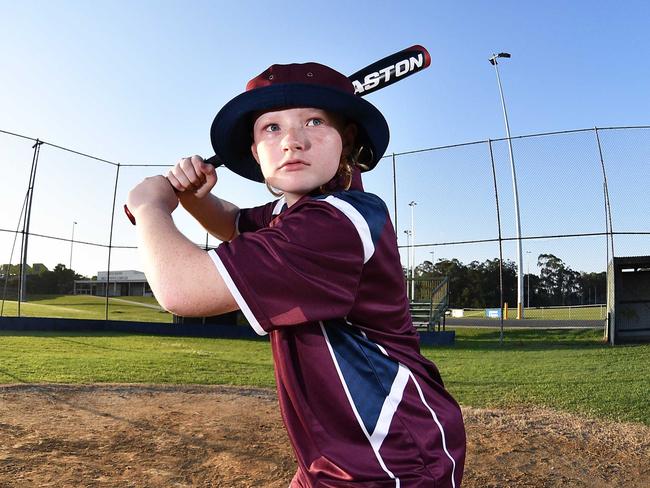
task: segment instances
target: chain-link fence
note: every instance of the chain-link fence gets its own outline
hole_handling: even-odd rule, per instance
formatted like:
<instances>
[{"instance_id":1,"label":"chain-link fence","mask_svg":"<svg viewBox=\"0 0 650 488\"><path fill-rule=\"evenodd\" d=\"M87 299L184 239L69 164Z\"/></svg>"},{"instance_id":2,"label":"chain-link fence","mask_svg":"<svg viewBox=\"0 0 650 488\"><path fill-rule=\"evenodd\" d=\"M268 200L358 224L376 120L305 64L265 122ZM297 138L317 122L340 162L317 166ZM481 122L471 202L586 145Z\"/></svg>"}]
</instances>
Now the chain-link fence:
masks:
<instances>
[{"instance_id":1,"label":"chain-link fence","mask_svg":"<svg viewBox=\"0 0 650 488\"><path fill-rule=\"evenodd\" d=\"M596 305L606 302L604 273L612 256L650 255L650 200L645 196L650 185L650 126L597 128L512 137L513 157L511 161L506 139L489 140L387 155L373 171L363 176L366 189L382 197L391 211L405 272L417 279L446 275L450 277L450 306L461 308L499 307L501 300L531 308L543 306ZM18 134L0 130L0 161L7 177L0 192L0 271L3 315L171 321L171 317L159 311L146 286L134 285L144 279L136 271L140 269L133 228L121 211L129 189L146 176L166 171L168 165L126 163L106 160ZM219 195L244 207L263 203L271 199L261 184L249 183L223 169L217 189ZM201 247L215 247L219 244L180 210L174 216L179 229ZM73 291L88 295L70 298ZM515 200L514 181L518 190Z\"/></svg>"}]
</instances>

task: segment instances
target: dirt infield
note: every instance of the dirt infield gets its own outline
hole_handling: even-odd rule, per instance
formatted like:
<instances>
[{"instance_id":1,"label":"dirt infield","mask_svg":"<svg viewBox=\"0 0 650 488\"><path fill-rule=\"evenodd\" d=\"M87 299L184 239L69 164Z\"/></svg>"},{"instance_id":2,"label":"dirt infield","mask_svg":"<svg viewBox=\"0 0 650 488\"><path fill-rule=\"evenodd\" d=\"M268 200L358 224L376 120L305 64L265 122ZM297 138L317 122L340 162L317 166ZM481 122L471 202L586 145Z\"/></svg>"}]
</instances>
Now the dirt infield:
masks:
<instances>
[{"instance_id":1,"label":"dirt infield","mask_svg":"<svg viewBox=\"0 0 650 488\"><path fill-rule=\"evenodd\" d=\"M50 385L0 385L0 487L259 487L286 487L295 471L295 463L279 416L275 394L269 390L216 387L183 387L124 385L96 385L74 386ZM633 424L614 424L536 408L493 410L464 408L468 437L468 455L464 484L465 488L528 487L650 487L650 428Z\"/></svg>"}]
</instances>

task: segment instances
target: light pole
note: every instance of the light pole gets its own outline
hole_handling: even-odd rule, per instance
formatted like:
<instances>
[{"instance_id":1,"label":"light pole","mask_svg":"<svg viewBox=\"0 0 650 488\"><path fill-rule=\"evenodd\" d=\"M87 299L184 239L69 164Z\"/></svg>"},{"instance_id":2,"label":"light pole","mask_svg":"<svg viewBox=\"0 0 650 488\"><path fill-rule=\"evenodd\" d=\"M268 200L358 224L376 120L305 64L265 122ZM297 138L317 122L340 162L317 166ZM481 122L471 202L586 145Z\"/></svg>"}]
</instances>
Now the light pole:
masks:
<instances>
[{"instance_id":1,"label":"light pole","mask_svg":"<svg viewBox=\"0 0 650 488\"><path fill-rule=\"evenodd\" d=\"M75 227L77 224L76 220L75 222L74 220L72 226L72 231L70 249L70 254L69 269L72 269L72 259L73 251L74 237Z\"/></svg>"},{"instance_id":2,"label":"light pole","mask_svg":"<svg viewBox=\"0 0 650 488\"><path fill-rule=\"evenodd\" d=\"M408 283L409 285L409 276L411 272L411 258L410 254L411 248L411 239L410 241L411 234L411 230L404 230L405 235L406 233L407 239L407 294L408 295L409 288ZM412 295L411 298L412 300Z\"/></svg>"},{"instance_id":3,"label":"light pole","mask_svg":"<svg viewBox=\"0 0 650 488\"><path fill-rule=\"evenodd\" d=\"M503 91L498 69L498 58L511 58L511 54L503 52L498 54L494 54L489 58L489 62L494 66L498 84L502 105L507 137L511 170L514 199L514 205L516 224L516 237L518 261L518 267L517 294L518 298L517 319L523 319L523 258L521 236L521 228L516 173L510 132L505 102Z\"/></svg>"},{"instance_id":4,"label":"light pole","mask_svg":"<svg viewBox=\"0 0 650 488\"><path fill-rule=\"evenodd\" d=\"M415 266L415 257L414 250L415 240L414 217L414 209L417 204L417 201L412 201L408 204L411 208L411 294L412 300L415 300L414 289L415 276L414 272Z\"/></svg>"}]
</instances>

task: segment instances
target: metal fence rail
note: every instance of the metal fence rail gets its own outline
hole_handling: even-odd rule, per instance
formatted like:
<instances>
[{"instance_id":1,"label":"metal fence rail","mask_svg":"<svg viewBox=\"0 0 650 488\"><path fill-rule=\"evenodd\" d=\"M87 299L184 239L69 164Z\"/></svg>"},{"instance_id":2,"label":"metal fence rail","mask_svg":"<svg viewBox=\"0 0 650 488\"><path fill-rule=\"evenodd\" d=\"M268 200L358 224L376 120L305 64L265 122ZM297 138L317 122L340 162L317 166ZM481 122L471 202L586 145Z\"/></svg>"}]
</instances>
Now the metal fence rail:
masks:
<instances>
[{"instance_id":1,"label":"metal fence rail","mask_svg":"<svg viewBox=\"0 0 650 488\"><path fill-rule=\"evenodd\" d=\"M518 273L535 272L538 254L555 254L576 270L605 271L612 256L650 255L650 199L645 197L650 186L650 126L590 128L511 137L517 168L522 230L519 240L515 232L515 215L508 155L508 139L495 139L389 154L373 171L363 176L366 189L381 196L389 207L398 236L398 243L405 267L413 268L424 262L457 259L465 263L498 258L501 262L514 261L517 241L521 241L525 254L524 268ZM96 264L97 270L116 270L135 266L135 239L130 225L121 215L121 205L130 187L141 178L168 166L164 164L132 164L104 159L34 138L0 129L0 161L21 176L0 192L0 263L19 264L21 272L18 294L25 300L24 283L30 280L27 263L36 261L31 256L50 256L74 269L72 245L76 255ZM208 239L199 227L188 227L187 235L201 247L214 247L220 242ZM81 232L74 239L74 220L96 223L95 231ZM3 302L9 290L16 288L16 277L2 272ZM503 292L509 292L513 283L495 284ZM105 320L111 319L109 299L106 295ZM58 194L56 199L45 200L44 195ZM219 180L231 178L226 170ZM62 182L75 182L70 189ZM599 296L605 297L605 290L599 290Z\"/></svg>"}]
</instances>

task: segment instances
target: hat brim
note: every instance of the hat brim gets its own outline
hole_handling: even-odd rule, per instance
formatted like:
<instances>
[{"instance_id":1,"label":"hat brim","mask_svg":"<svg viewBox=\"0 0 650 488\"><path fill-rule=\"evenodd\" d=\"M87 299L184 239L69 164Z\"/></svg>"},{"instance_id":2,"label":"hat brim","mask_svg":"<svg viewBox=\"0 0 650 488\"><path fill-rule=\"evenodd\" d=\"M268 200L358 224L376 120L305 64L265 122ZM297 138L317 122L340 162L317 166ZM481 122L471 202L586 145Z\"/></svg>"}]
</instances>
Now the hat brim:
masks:
<instances>
[{"instance_id":1,"label":"hat brim","mask_svg":"<svg viewBox=\"0 0 650 488\"><path fill-rule=\"evenodd\" d=\"M225 105L216 116L212 124L210 134L211 142L215 153L229 169L243 177L254 181L263 182L264 178L259 165L252 156L251 148L252 140L252 113L279 108L302 107L314 107L343 115L358 126L358 142L371 150L372 161L367 162L368 170L372 169L384 155L389 141L389 127L381 112L370 103L358 96L334 89L317 85L305 84L279 84L251 90L240 94Z\"/></svg>"}]
</instances>

